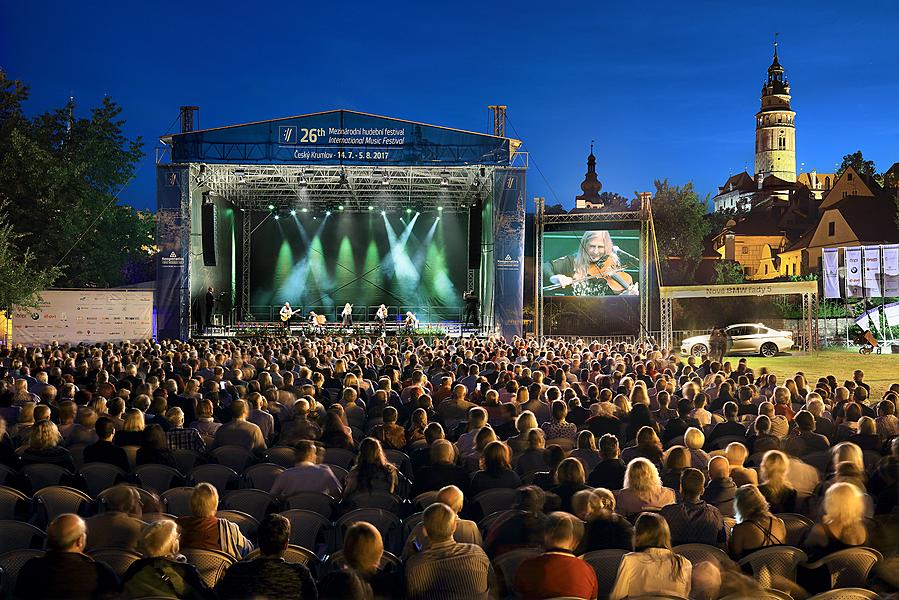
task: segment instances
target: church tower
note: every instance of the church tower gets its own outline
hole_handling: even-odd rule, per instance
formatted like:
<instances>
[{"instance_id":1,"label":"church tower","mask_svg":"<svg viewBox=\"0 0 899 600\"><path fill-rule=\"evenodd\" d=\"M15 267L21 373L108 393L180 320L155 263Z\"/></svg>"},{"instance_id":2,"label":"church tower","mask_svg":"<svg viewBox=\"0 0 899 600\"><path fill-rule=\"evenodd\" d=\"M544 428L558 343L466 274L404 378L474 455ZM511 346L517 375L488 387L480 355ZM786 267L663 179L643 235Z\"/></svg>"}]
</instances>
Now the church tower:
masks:
<instances>
[{"instance_id":1,"label":"church tower","mask_svg":"<svg viewBox=\"0 0 899 600\"><path fill-rule=\"evenodd\" d=\"M582 195L576 196L575 208L603 208L603 202L599 194L602 185L598 178L596 171L596 159L593 153L593 143L591 142L590 149L590 153L587 160L587 170L584 181L581 184Z\"/></svg>"},{"instance_id":2,"label":"church tower","mask_svg":"<svg viewBox=\"0 0 899 600\"><path fill-rule=\"evenodd\" d=\"M761 93L761 109L756 115L755 178L759 188L765 178L772 175L785 181L796 182L795 134L794 113L790 106L790 86L784 75L784 68L778 63L777 44L775 40L773 61L768 70L768 76Z\"/></svg>"}]
</instances>

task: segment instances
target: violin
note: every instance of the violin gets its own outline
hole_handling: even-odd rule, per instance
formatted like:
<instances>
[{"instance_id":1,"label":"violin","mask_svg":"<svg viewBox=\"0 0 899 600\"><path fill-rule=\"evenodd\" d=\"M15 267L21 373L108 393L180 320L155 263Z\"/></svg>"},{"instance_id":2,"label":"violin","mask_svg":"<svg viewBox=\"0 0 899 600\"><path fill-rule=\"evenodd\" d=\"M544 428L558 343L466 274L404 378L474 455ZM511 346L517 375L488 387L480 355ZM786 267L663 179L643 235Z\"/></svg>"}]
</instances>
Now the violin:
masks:
<instances>
[{"instance_id":1,"label":"violin","mask_svg":"<svg viewBox=\"0 0 899 600\"><path fill-rule=\"evenodd\" d=\"M587 276L582 281L592 279L604 279L612 292L616 294L620 294L628 290L633 284L633 279L631 275L627 273L615 262L610 255L603 260L601 264L591 263L587 270Z\"/></svg>"}]
</instances>

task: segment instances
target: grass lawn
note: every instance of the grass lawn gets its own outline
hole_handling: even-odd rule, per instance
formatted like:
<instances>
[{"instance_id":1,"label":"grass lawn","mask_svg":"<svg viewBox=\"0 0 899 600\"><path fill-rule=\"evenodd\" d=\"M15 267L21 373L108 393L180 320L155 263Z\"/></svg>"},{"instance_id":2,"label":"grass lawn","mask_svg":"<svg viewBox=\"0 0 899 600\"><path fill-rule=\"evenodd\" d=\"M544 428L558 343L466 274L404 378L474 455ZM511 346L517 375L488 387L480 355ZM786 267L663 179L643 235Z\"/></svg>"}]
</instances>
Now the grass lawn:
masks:
<instances>
[{"instance_id":1,"label":"grass lawn","mask_svg":"<svg viewBox=\"0 0 899 600\"><path fill-rule=\"evenodd\" d=\"M871 386L872 398L880 399L891 383L899 382L899 355L860 355L856 347L847 349L830 349L809 355L797 355L783 354L773 358L753 356L747 357L748 364L755 370L762 366L777 375L779 380L792 376L799 371L803 372L811 385L820 377L832 374L841 382L852 378L854 369L862 369L866 375L864 381ZM729 356L728 360L735 364L739 357Z\"/></svg>"}]
</instances>

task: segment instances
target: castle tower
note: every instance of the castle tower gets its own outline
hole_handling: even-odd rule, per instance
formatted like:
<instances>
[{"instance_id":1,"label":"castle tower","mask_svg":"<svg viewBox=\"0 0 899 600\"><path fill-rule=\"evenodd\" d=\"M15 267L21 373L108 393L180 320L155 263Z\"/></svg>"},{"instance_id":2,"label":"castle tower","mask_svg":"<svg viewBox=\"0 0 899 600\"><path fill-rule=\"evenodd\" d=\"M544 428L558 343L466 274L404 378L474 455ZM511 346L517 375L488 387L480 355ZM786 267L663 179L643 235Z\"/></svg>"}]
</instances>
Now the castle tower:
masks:
<instances>
[{"instance_id":1,"label":"castle tower","mask_svg":"<svg viewBox=\"0 0 899 600\"><path fill-rule=\"evenodd\" d=\"M755 178L759 186L766 177L772 175L789 182L796 182L795 136L794 113L790 107L790 86L784 75L784 68L778 63L777 44L775 40L773 61L768 70L768 76L761 93L761 109L756 115Z\"/></svg>"}]
</instances>

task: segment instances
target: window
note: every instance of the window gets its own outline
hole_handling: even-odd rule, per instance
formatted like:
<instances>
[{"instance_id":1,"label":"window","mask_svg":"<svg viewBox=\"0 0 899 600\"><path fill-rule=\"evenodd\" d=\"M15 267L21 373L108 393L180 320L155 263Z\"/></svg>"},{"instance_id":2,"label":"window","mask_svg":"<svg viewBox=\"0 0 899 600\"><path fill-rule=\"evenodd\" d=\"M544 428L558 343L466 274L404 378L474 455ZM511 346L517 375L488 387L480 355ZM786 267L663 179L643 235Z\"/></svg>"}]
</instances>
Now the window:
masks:
<instances>
[{"instance_id":1,"label":"window","mask_svg":"<svg viewBox=\"0 0 899 600\"><path fill-rule=\"evenodd\" d=\"M846 198L848 195L848 191L844 190L842 193L842 198Z\"/></svg>"},{"instance_id":2,"label":"window","mask_svg":"<svg viewBox=\"0 0 899 600\"><path fill-rule=\"evenodd\" d=\"M743 254L747 254L749 253L749 249L748 246L743 246L741 251L742 251Z\"/></svg>"},{"instance_id":3,"label":"window","mask_svg":"<svg viewBox=\"0 0 899 600\"><path fill-rule=\"evenodd\" d=\"M852 181L853 179L853 175L850 171L850 173L847 173L847 177L848 181Z\"/></svg>"},{"instance_id":4,"label":"window","mask_svg":"<svg viewBox=\"0 0 899 600\"><path fill-rule=\"evenodd\" d=\"M835 222L832 221L828 223L828 236L832 237L833 236L835 235Z\"/></svg>"},{"instance_id":5,"label":"window","mask_svg":"<svg viewBox=\"0 0 899 600\"><path fill-rule=\"evenodd\" d=\"M779 137L778 140L778 147L781 151L782 150L786 149L786 141L785 137Z\"/></svg>"},{"instance_id":6,"label":"window","mask_svg":"<svg viewBox=\"0 0 899 600\"><path fill-rule=\"evenodd\" d=\"M825 186L824 184L825 190L829 190L830 188L830 181L829 177L826 177L825 180Z\"/></svg>"}]
</instances>

